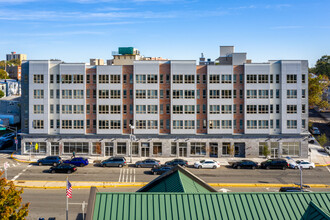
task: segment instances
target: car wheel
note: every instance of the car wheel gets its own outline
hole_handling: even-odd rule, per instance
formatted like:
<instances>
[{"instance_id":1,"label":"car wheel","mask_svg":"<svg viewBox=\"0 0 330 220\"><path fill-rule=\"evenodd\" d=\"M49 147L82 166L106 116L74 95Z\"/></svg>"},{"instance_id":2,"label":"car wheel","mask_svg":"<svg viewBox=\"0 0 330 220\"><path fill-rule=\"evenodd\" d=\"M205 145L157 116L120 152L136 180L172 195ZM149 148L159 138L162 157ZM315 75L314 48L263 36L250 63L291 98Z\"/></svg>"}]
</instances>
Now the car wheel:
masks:
<instances>
[{"instance_id":1,"label":"car wheel","mask_svg":"<svg viewBox=\"0 0 330 220\"><path fill-rule=\"evenodd\" d=\"M268 166L264 167L268 170L271 168Z\"/></svg>"},{"instance_id":2,"label":"car wheel","mask_svg":"<svg viewBox=\"0 0 330 220\"><path fill-rule=\"evenodd\" d=\"M252 169L255 170L257 168L254 166L252 166Z\"/></svg>"},{"instance_id":3,"label":"car wheel","mask_svg":"<svg viewBox=\"0 0 330 220\"><path fill-rule=\"evenodd\" d=\"M37 164L40 166L42 166L42 163L40 162Z\"/></svg>"},{"instance_id":4,"label":"car wheel","mask_svg":"<svg viewBox=\"0 0 330 220\"><path fill-rule=\"evenodd\" d=\"M153 172L153 175L157 175L157 172Z\"/></svg>"},{"instance_id":5,"label":"car wheel","mask_svg":"<svg viewBox=\"0 0 330 220\"><path fill-rule=\"evenodd\" d=\"M55 172L55 170L52 170L51 173L54 174Z\"/></svg>"},{"instance_id":6,"label":"car wheel","mask_svg":"<svg viewBox=\"0 0 330 220\"><path fill-rule=\"evenodd\" d=\"M82 163L81 162L80 167L83 167L85 165Z\"/></svg>"},{"instance_id":7,"label":"car wheel","mask_svg":"<svg viewBox=\"0 0 330 220\"><path fill-rule=\"evenodd\" d=\"M124 166L121 164L118 165L119 169L120 168Z\"/></svg>"},{"instance_id":8,"label":"car wheel","mask_svg":"<svg viewBox=\"0 0 330 220\"><path fill-rule=\"evenodd\" d=\"M70 174L73 172L70 170L68 170L67 173Z\"/></svg>"},{"instance_id":9,"label":"car wheel","mask_svg":"<svg viewBox=\"0 0 330 220\"><path fill-rule=\"evenodd\" d=\"M57 166L57 163L53 163L53 166Z\"/></svg>"},{"instance_id":10,"label":"car wheel","mask_svg":"<svg viewBox=\"0 0 330 220\"><path fill-rule=\"evenodd\" d=\"M203 167L200 165L199 164L198 169L201 169Z\"/></svg>"},{"instance_id":11,"label":"car wheel","mask_svg":"<svg viewBox=\"0 0 330 220\"><path fill-rule=\"evenodd\" d=\"M101 165L104 167L106 167L106 164Z\"/></svg>"},{"instance_id":12,"label":"car wheel","mask_svg":"<svg viewBox=\"0 0 330 220\"><path fill-rule=\"evenodd\" d=\"M283 165L282 170L286 170L286 167L284 166Z\"/></svg>"},{"instance_id":13,"label":"car wheel","mask_svg":"<svg viewBox=\"0 0 330 220\"><path fill-rule=\"evenodd\" d=\"M238 166L235 168L240 169L241 169L241 166Z\"/></svg>"},{"instance_id":14,"label":"car wheel","mask_svg":"<svg viewBox=\"0 0 330 220\"><path fill-rule=\"evenodd\" d=\"M140 168L143 166L139 165L136 167Z\"/></svg>"},{"instance_id":15,"label":"car wheel","mask_svg":"<svg viewBox=\"0 0 330 220\"><path fill-rule=\"evenodd\" d=\"M213 166L213 169L216 169L217 167L218 166Z\"/></svg>"},{"instance_id":16,"label":"car wheel","mask_svg":"<svg viewBox=\"0 0 330 220\"><path fill-rule=\"evenodd\" d=\"M310 170L314 168L312 167L311 165L309 168Z\"/></svg>"}]
</instances>

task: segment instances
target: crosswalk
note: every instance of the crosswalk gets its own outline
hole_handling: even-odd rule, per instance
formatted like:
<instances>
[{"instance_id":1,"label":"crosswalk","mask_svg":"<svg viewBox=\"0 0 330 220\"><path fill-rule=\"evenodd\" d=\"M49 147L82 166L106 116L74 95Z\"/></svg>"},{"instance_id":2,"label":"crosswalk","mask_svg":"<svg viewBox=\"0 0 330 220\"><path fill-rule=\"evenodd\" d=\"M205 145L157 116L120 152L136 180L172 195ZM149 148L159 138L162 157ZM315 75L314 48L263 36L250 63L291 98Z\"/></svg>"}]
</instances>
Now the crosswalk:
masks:
<instances>
[{"instance_id":1,"label":"crosswalk","mask_svg":"<svg viewBox=\"0 0 330 220\"><path fill-rule=\"evenodd\" d=\"M136 172L134 168L123 168L121 169L120 170L119 178L118 182L128 182L126 183L131 182L129 183L134 182L135 182L136 174Z\"/></svg>"}]
</instances>

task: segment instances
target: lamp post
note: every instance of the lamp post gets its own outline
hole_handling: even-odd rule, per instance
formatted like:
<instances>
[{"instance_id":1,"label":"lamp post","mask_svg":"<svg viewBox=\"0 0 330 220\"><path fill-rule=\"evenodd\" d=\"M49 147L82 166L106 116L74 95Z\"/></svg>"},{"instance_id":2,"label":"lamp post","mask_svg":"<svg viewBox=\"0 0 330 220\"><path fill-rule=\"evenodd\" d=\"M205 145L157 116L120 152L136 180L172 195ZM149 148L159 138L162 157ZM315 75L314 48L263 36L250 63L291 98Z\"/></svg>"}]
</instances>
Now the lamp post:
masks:
<instances>
[{"instance_id":1,"label":"lamp post","mask_svg":"<svg viewBox=\"0 0 330 220\"><path fill-rule=\"evenodd\" d=\"M132 139L133 135L132 134L134 127L134 125L129 124L130 130L131 128L130 137L130 145L129 143L130 148L129 153L130 151L130 163L132 163Z\"/></svg>"}]
</instances>

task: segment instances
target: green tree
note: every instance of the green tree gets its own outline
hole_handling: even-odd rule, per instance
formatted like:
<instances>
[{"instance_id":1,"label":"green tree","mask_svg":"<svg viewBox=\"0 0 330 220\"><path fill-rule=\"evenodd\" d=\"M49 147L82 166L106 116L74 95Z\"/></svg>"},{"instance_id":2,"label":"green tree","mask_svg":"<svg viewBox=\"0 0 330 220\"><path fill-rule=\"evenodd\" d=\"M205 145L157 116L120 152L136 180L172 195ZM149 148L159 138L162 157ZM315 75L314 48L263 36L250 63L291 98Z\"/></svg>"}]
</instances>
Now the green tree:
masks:
<instances>
[{"instance_id":1,"label":"green tree","mask_svg":"<svg viewBox=\"0 0 330 220\"><path fill-rule=\"evenodd\" d=\"M21 61L18 59L13 59L9 61L7 61L7 65L21 66L19 65L21 65Z\"/></svg>"},{"instance_id":2,"label":"green tree","mask_svg":"<svg viewBox=\"0 0 330 220\"><path fill-rule=\"evenodd\" d=\"M0 92L0 98L4 97L4 93L1 89Z\"/></svg>"},{"instance_id":3,"label":"green tree","mask_svg":"<svg viewBox=\"0 0 330 220\"><path fill-rule=\"evenodd\" d=\"M327 75L325 76L330 77L330 56L326 55L324 55L318 60L314 68L310 68L310 72L315 74L318 75Z\"/></svg>"},{"instance_id":4,"label":"green tree","mask_svg":"<svg viewBox=\"0 0 330 220\"><path fill-rule=\"evenodd\" d=\"M1 69L0 70L0 79L8 79L9 78L7 72L5 70Z\"/></svg>"},{"instance_id":5,"label":"green tree","mask_svg":"<svg viewBox=\"0 0 330 220\"><path fill-rule=\"evenodd\" d=\"M311 77L311 74L309 77L308 91L309 101L309 106L323 106L323 108L329 107L328 106L328 104L323 102L322 97L322 95L324 91L328 86L329 84L328 77L320 75L316 77Z\"/></svg>"},{"instance_id":6,"label":"green tree","mask_svg":"<svg viewBox=\"0 0 330 220\"><path fill-rule=\"evenodd\" d=\"M263 152L262 152L265 157L268 157L270 154L270 152L268 144L264 144L263 148Z\"/></svg>"},{"instance_id":7,"label":"green tree","mask_svg":"<svg viewBox=\"0 0 330 220\"><path fill-rule=\"evenodd\" d=\"M325 133L324 133L318 137L318 141L321 146L322 146L328 142L328 141L327 137Z\"/></svg>"},{"instance_id":8,"label":"green tree","mask_svg":"<svg viewBox=\"0 0 330 220\"><path fill-rule=\"evenodd\" d=\"M9 220L21 220L25 219L28 215L29 210L28 212L29 203L23 204L21 205L22 201L21 194L23 193L23 189L17 189L12 181L8 181L7 179L1 177L0 182L0 219ZM4 172L0 172L0 176L2 176Z\"/></svg>"}]
</instances>

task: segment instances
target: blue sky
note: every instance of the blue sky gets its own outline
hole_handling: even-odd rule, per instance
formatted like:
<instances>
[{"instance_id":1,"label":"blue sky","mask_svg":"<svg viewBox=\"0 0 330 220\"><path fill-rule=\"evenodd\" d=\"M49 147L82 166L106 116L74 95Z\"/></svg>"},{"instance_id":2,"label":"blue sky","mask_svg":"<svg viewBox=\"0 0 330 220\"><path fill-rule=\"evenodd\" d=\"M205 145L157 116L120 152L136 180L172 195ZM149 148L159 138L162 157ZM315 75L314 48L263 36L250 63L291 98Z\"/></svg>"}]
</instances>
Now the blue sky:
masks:
<instances>
[{"instance_id":1,"label":"blue sky","mask_svg":"<svg viewBox=\"0 0 330 220\"><path fill-rule=\"evenodd\" d=\"M154 0L50 0L0 0L0 60L5 59L5 54L14 51L27 54L29 59L48 59L55 58L70 62L88 62L90 58L112 59L111 52L122 46L133 46L139 49L142 55L149 56L159 56L171 59L192 59L197 60L202 52L209 58L216 59L219 55L219 45L234 45L236 52L248 52L248 58L256 62L264 62L270 59L307 59L312 67L321 55L330 54L330 0L251 0Z\"/></svg>"}]
</instances>

